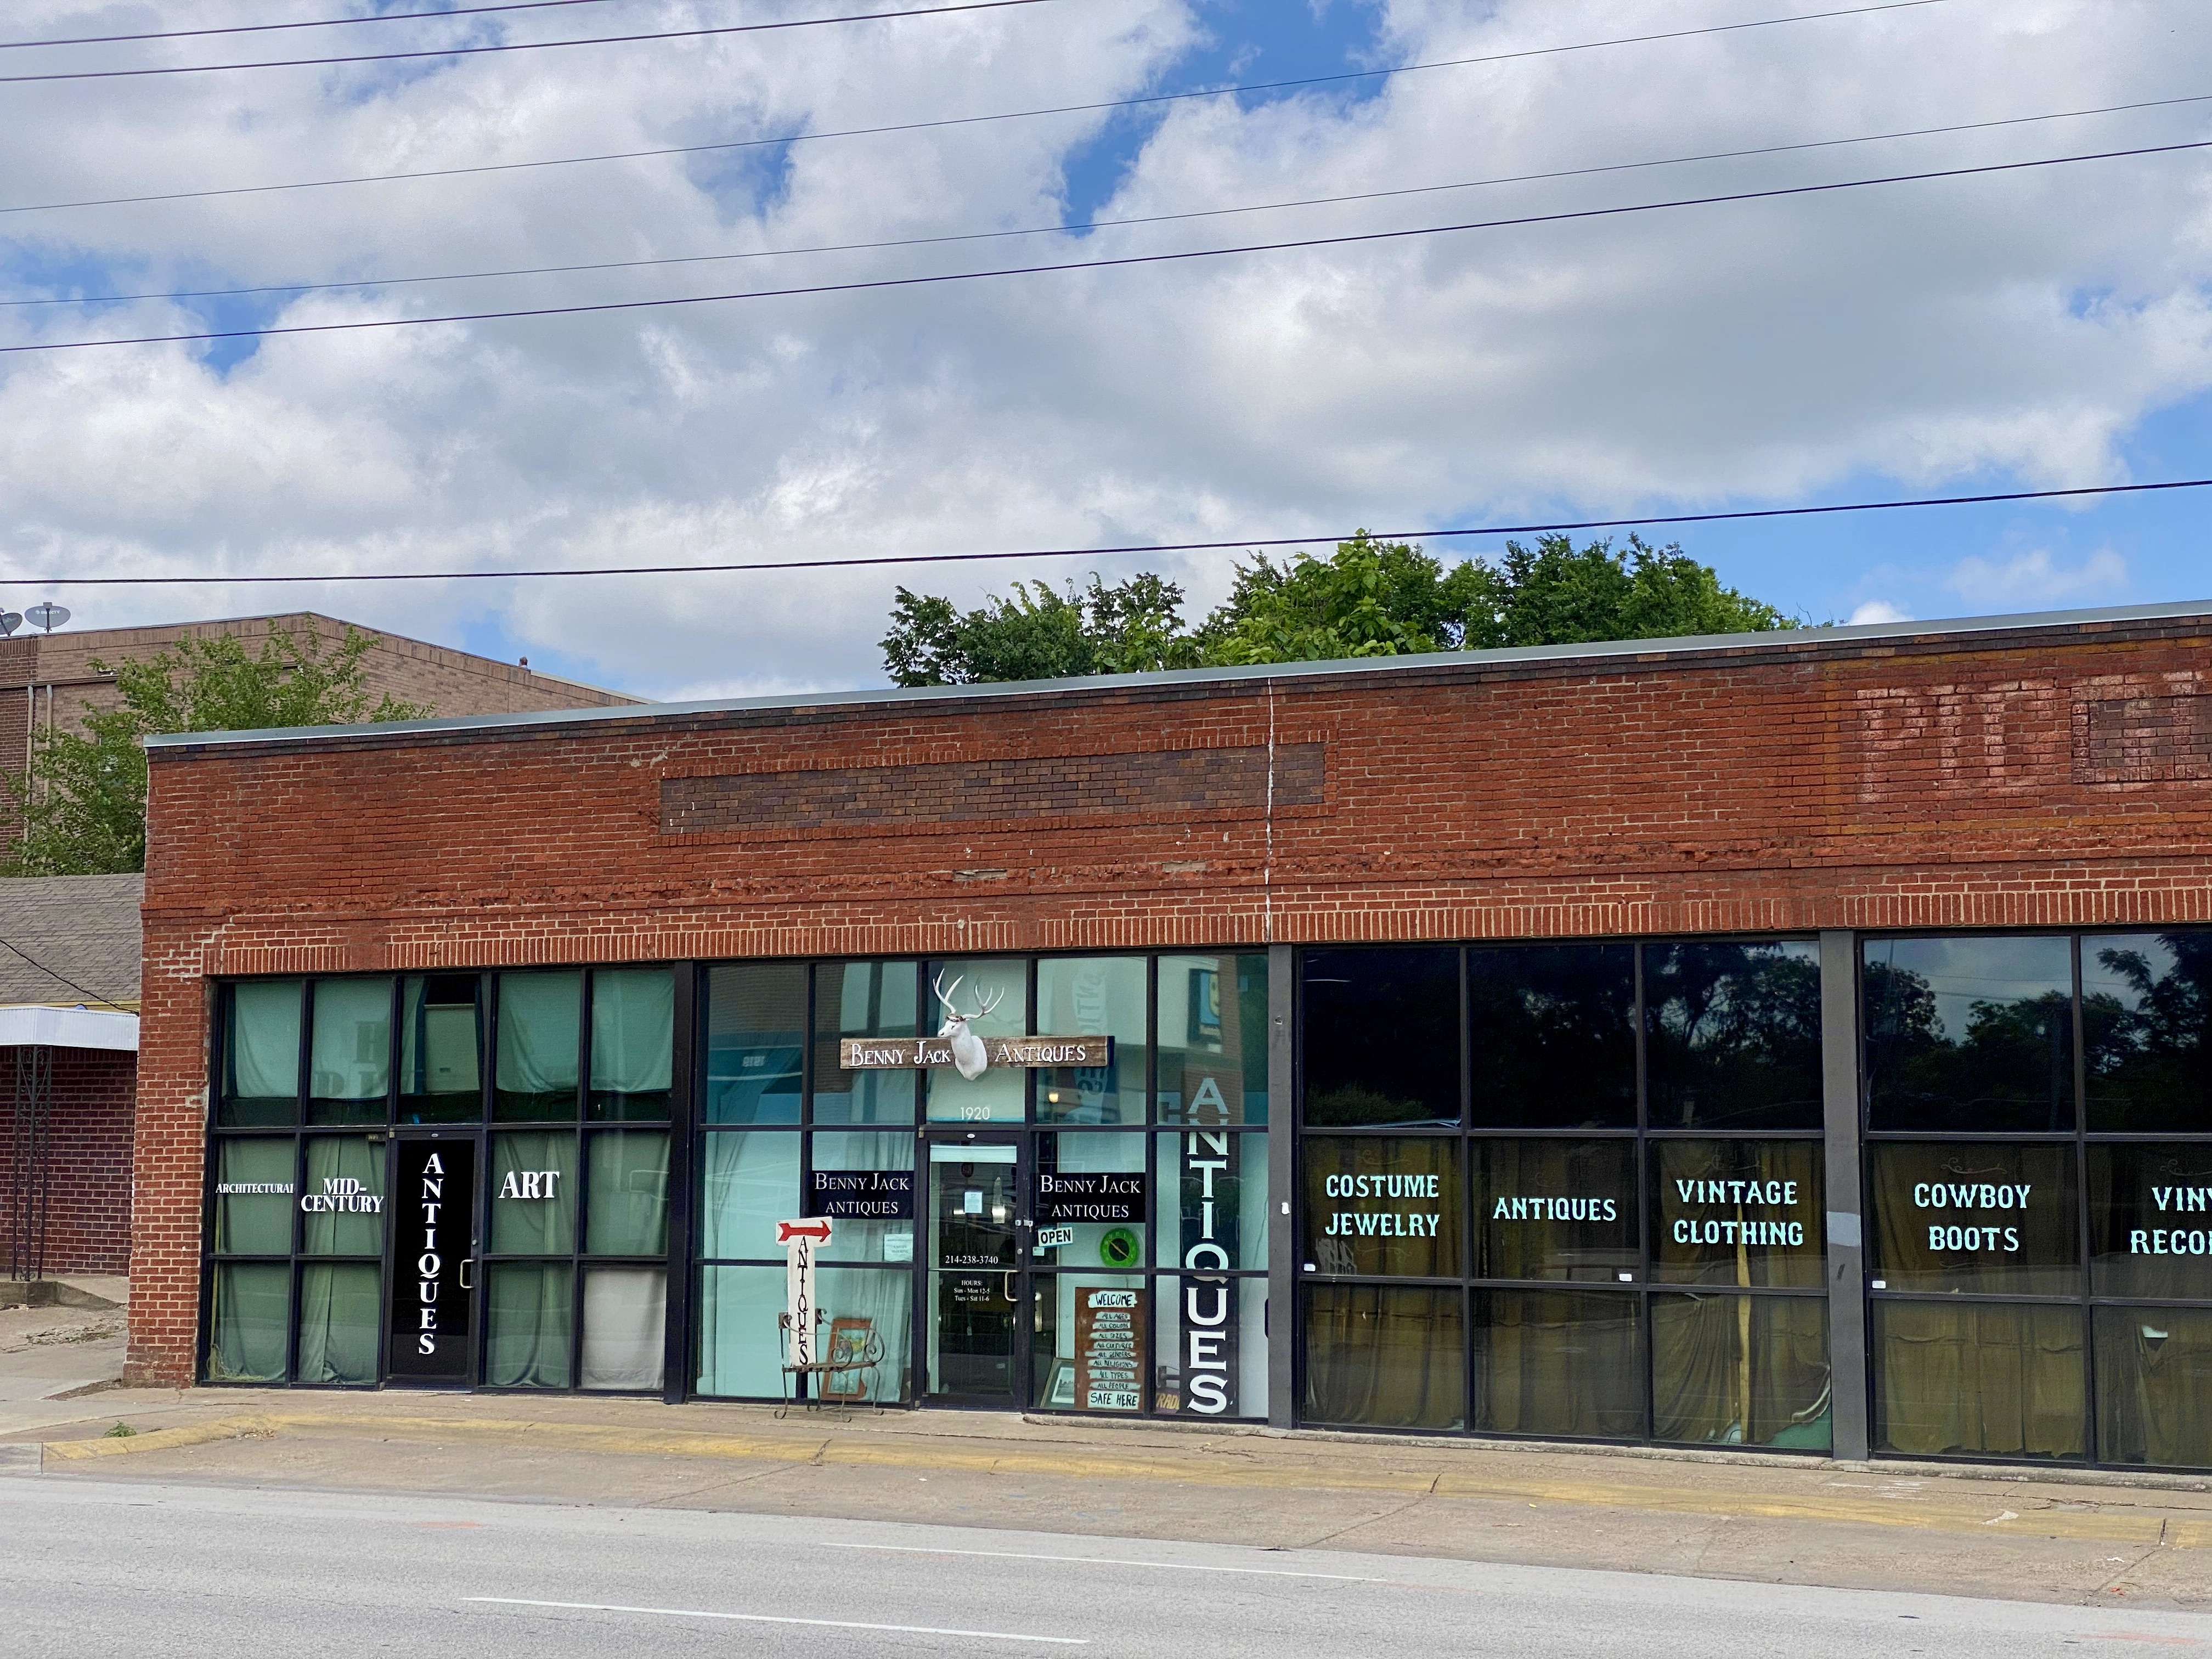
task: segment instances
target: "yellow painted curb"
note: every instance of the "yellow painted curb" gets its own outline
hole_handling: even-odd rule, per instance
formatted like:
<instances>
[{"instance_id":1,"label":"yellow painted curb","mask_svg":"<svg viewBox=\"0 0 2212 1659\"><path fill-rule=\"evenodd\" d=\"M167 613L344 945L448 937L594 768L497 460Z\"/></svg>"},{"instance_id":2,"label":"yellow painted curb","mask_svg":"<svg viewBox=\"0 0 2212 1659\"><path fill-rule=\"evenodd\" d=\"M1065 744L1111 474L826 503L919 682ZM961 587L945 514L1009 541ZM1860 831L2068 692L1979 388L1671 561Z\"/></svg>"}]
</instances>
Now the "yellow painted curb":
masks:
<instances>
[{"instance_id":1,"label":"yellow painted curb","mask_svg":"<svg viewBox=\"0 0 2212 1659\"><path fill-rule=\"evenodd\" d=\"M244 1418L195 1425L146 1431L127 1436L45 1443L41 1450L47 1456L77 1461L191 1446L273 1432L270 1424L263 1418Z\"/></svg>"}]
</instances>

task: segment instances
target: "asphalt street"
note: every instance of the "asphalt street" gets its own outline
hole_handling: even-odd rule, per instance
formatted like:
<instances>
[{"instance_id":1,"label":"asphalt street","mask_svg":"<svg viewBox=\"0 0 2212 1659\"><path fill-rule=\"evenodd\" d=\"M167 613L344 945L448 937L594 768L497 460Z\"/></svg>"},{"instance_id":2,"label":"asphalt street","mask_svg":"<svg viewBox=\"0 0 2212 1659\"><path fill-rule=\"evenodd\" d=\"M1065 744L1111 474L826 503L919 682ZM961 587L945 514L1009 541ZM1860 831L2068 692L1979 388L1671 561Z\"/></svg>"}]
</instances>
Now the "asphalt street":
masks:
<instances>
[{"instance_id":1,"label":"asphalt street","mask_svg":"<svg viewBox=\"0 0 2212 1659\"><path fill-rule=\"evenodd\" d=\"M1717 1581L1661 1576L800 1517L56 1480L0 1476L0 1653L59 1659L129 1653L137 1659L228 1652L524 1656L901 1656L1036 1654L1354 1659L1379 1655L1636 1656L1636 1659L1729 1654L2014 1659L2087 1652L2212 1650L2212 1619L2200 1615Z\"/></svg>"}]
</instances>

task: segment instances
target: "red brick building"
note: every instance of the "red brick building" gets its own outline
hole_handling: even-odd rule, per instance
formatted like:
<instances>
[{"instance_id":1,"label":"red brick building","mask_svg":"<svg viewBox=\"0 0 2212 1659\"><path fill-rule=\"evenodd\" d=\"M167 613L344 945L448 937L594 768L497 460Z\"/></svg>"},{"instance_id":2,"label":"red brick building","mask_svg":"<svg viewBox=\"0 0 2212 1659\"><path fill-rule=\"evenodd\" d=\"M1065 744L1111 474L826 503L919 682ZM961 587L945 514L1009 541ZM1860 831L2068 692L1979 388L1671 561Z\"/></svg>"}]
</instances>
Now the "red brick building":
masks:
<instances>
[{"instance_id":1,"label":"red brick building","mask_svg":"<svg viewBox=\"0 0 2212 1659\"><path fill-rule=\"evenodd\" d=\"M131 1367L140 1380L585 1388L764 1398L787 1384L785 1219L828 1222L814 1297L840 1389L904 1400L1429 1431L2204 1468L2212 1449L2212 611L2176 607L1097 679L425 722L341 735L191 736L155 743Z\"/></svg>"}]
</instances>

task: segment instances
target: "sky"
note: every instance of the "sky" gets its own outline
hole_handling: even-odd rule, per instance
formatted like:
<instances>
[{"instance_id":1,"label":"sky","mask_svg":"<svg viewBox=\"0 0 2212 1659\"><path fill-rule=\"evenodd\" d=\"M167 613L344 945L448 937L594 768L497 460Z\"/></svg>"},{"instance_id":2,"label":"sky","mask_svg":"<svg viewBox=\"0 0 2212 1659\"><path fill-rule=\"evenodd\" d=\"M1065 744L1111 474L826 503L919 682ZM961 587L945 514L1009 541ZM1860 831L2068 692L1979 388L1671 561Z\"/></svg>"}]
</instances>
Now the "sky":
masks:
<instances>
[{"instance_id":1,"label":"sky","mask_svg":"<svg viewBox=\"0 0 2212 1659\"><path fill-rule=\"evenodd\" d=\"M1065 0L924 16L550 50L453 50L900 9L888 0L589 0L532 9L129 44L0 48L0 76L413 51L441 55L368 63L0 84L0 606L58 599L90 628L310 609L659 699L731 696L883 684L880 641L898 585L972 604L1015 581L1158 570L1183 586L1194 620L1228 592L1238 552L738 574L345 583L343 574L796 560L1459 529L2212 477L2212 149L1475 230L1435 228L2212 139L2212 13L2197 0L1937 0L1816 17L1875 0ZM1656 530L1746 592L1814 623L2212 599L2201 534L2212 490L2073 502L1912 510ZM448 9L453 0L15 0L0 43ZM143 345L87 341L804 288L1404 230L1432 234L1161 263L569 315ZM91 575L225 577L202 586L44 585ZM1497 555L1502 537L1431 541L1440 556ZM546 167L527 162L705 145L738 147ZM520 276L466 273L682 258L691 262ZM292 188L312 181L458 168L460 175ZM307 283L313 291L161 297Z\"/></svg>"}]
</instances>

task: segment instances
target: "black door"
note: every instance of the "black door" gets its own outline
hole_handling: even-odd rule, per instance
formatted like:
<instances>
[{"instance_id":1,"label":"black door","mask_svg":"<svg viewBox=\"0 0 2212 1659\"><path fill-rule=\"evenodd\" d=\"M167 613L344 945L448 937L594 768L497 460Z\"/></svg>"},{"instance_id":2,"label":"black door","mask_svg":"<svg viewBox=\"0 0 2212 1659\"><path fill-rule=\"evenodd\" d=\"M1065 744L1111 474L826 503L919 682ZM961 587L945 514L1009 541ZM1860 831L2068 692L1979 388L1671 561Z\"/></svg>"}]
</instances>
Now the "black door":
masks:
<instances>
[{"instance_id":1,"label":"black door","mask_svg":"<svg viewBox=\"0 0 2212 1659\"><path fill-rule=\"evenodd\" d=\"M473 1381L477 1219L477 1138L467 1133L400 1138L395 1143L392 1206L393 1242L386 1377L392 1382L469 1385Z\"/></svg>"},{"instance_id":2,"label":"black door","mask_svg":"<svg viewBox=\"0 0 2212 1659\"><path fill-rule=\"evenodd\" d=\"M1019 1408L1025 1405L1026 1369L1021 1340L1028 1326L1025 1260L1030 1229L1022 1136L1012 1133L964 1133L929 1137L926 1142L928 1353L930 1395L952 1402Z\"/></svg>"}]
</instances>

